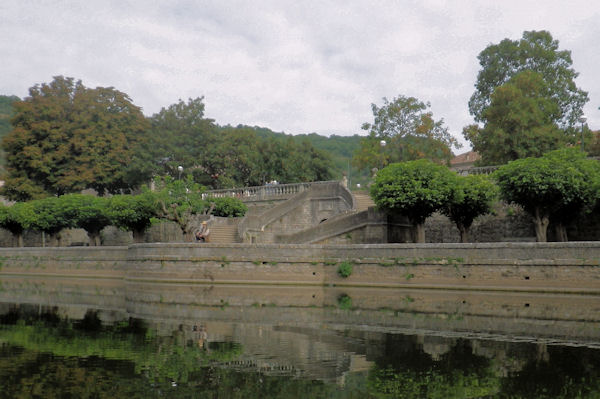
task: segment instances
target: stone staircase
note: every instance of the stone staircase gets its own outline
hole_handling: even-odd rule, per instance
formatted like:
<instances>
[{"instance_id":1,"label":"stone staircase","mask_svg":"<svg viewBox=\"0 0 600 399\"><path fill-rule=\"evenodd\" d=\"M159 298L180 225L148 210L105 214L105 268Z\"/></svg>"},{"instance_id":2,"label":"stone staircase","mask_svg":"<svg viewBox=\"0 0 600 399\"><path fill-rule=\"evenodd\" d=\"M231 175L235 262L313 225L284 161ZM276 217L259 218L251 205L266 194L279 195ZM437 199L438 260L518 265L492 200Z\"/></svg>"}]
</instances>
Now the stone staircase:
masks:
<instances>
[{"instance_id":1,"label":"stone staircase","mask_svg":"<svg viewBox=\"0 0 600 399\"><path fill-rule=\"evenodd\" d=\"M367 192L353 192L354 197L355 201L355 208L357 212L363 211L369 209L367 208L372 207L376 205L374 203Z\"/></svg>"},{"instance_id":2,"label":"stone staircase","mask_svg":"<svg viewBox=\"0 0 600 399\"><path fill-rule=\"evenodd\" d=\"M237 224L228 225L226 224L214 224L209 226L210 232L209 243L217 243L221 244L230 243L237 243L241 241L238 236Z\"/></svg>"}]
</instances>

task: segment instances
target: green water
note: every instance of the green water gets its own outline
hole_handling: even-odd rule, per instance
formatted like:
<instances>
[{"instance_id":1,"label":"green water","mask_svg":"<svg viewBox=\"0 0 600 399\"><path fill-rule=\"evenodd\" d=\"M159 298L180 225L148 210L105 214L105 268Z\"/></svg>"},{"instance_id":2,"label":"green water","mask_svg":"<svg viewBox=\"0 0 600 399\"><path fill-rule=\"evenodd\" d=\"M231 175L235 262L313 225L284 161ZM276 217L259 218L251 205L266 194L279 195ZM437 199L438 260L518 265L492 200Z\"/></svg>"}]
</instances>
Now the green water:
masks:
<instances>
[{"instance_id":1,"label":"green water","mask_svg":"<svg viewBox=\"0 0 600 399\"><path fill-rule=\"evenodd\" d=\"M334 325L302 326L289 321L269 324L199 318L196 322L179 324L169 320L144 320L89 308L81 318L68 317L60 307L11 304L0 317L0 398L383 398L600 398L600 350L592 342L579 346L573 343L521 341L501 336L475 337L429 332L401 333L366 325L339 328Z\"/></svg>"}]
</instances>

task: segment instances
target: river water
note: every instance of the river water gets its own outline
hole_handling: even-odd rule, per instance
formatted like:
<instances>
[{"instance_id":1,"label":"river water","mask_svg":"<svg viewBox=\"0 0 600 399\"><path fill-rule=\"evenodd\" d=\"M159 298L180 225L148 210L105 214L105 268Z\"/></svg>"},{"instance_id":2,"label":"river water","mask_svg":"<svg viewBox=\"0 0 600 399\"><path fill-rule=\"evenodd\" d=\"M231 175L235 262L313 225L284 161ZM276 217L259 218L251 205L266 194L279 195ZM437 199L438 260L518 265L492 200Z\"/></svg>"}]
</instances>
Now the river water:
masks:
<instances>
[{"instance_id":1,"label":"river water","mask_svg":"<svg viewBox=\"0 0 600 399\"><path fill-rule=\"evenodd\" d=\"M118 281L0 278L0 398L431 398L600 398L600 329L597 296L552 295L517 293L418 291L324 287L235 287L135 284L125 287Z\"/></svg>"}]
</instances>

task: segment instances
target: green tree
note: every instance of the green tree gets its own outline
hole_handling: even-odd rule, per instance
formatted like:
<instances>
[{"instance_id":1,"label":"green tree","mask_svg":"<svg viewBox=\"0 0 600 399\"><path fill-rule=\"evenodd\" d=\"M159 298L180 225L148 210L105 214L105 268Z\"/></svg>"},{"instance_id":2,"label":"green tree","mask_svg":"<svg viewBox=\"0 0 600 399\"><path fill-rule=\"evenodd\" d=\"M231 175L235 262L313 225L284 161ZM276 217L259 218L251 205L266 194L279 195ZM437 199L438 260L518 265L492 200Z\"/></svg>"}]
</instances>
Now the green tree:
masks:
<instances>
[{"instance_id":1,"label":"green tree","mask_svg":"<svg viewBox=\"0 0 600 399\"><path fill-rule=\"evenodd\" d=\"M82 228L87 232L90 246L97 246L101 245L100 240L100 231L111 223L107 213L107 208L109 199L104 197L98 197L89 195L75 194L68 194L59 197L61 212L73 220L75 227Z\"/></svg>"},{"instance_id":2,"label":"green tree","mask_svg":"<svg viewBox=\"0 0 600 399\"><path fill-rule=\"evenodd\" d=\"M29 91L29 97L14 103L16 112L11 122L14 128L2 141L2 148L7 152L7 174L2 192L10 198L17 199L33 198L45 195L60 195L92 187L101 194L118 192L123 189L130 189L134 183L127 180L130 165L135 155L134 148L142 141L148 125L139 108L135 106L127 95L112 88L87 88L79 81L75 82L73 78L58 76L52 82L33 86Z\"/></svg>"},{"instance_id":3,"label":"green tree","mask_svg":"<svg viewBox=\"0 0 600 399\"><path fill-rule=\"evenodd\" d=\"M473 149L481 155L481 165L492 165L503 164L511 160L528 157L538 157L547 152L565 145L568 139L564 132L557 126L556 122L560 115L560 108L555 99L550 96L547 84L540 73L527 70L515 75L506 83L496 88L492 94L490 103L483 111L482 118L485 123L484 128L478 128L476 124L469 126L463 130L463 136L473 144Z\"/></svg>"},{"instance_id":4,"label":"green tree","mask_svg":"<svg viewBox=\"0 0 600 399\"><path fill-rule=\"evenodd\" d=\"M457 176L445 166L434 163L428 160L423 159L401 163L392 163L377 173L370 192L377 207L382 210L389 213L395 213L407 216L414 227L414 241L420 243L425 242L424 225L425 220L433 213L439 210L453 198Z\"/></svg>"},{"instance_id":5,"label":"green tree","mask_svg":"<svg viewBox=\"0 0 600 399\"><path fill-rule=\"evenodd\" d=\"M0 95L0 140L5 136L12 130L12 126L10 122L14 115L14 110L13 103L21 100L16 96L8 96ZM4 167L6 162L6 158L4 150L0 150L0 171L4 174Z\"/></svg>"},{"instance_id":6,"label":"green tree","mask_svg":"<svg viewBox=\"0 0 600 399\"><path fill-rule=\"evenodd\" d=\"M173 221L179 225L186 241L192 241L193 237L193 230L196 226L195 215L209 214L214 207L209 208L209 203L202 198L203 188L189 177L183 180L181 179L174 180L168 177L163 180L156 181L156 185L160 189L154 193L157 204L157 214L159 218Z\"/></svg>"},{"instance_id":7,"label":"green tree","mask_svg":"<svg viewBox=\"0 0 600 399\"><path fill-rule=\"evenodd\" d=\"M57 242L57 246L61 246L61 237L60 233L64 228L76 228L75 221L71 216L67 209L63 207L62 200L58 197L49 197L30 201L35 217L30 224L30 228L36 230L46 233L55 238ZM45 246L45 239L42 245Z\"/></svg>"},{"instance_id":8,"label":"green tree","mask_svg":"<svg viewBox=\"0 0 600 399\"><path fill-rule=\"evenodd\" d=\"M598 171L598 166L588 162L598 162L593 160L587 161L582 153L575 149L565 149L551 152L540 158L526 158L513 161L501 167L493 175L500 188L502 197L507 201L521 206L533 217L537 242L547 242L547 228L553 215L562 215L558 221L571 220L588 205L594 205L597 199L600 175Z\"/></svg>"},{"instance_id":9,"label":"green tree","mask_svg":"<svg viewBox=\"0 0 600 399\"><path fill-rule=\"evenodd\" d=\"M488 177L483 175L471 175L467 176L457 176L457 180L454 193L450 200L442 207L442 212L454 222L459 230L461 242L465 243L469 241L469 231L473 222L477 217L491 212L492 206L498 195L498 187L490 181Z\"/></svg>"},{"instance_id":10,"label":"green tree","mask_svg":"<svg viewBox=\"0 0 600 399\"><path fill-rule=\"evenodd\" d=\"M435 121L432 114L429 110L430 104L424 103L413 97L398 96L390 102L387 98L383 98L384 105L380 107L372 103L374 122L363 124L362 129L368 131L369 135L361 140L360 147L355 154L353 161L360 169L381 168L390 163L413 160L423 158L442 163L448 162L452 155L451 147L459 148L459 144L455 138L450 135L447 128L443 126L443 120ZM380 145L385 141L385 146Z\"/></svg>"},{"instance_id":11,"label":"green tree","mask_svg":"<svg viewBox=\"0 0 600 399\"><path fill-rule=\"evenodd\" d=\"M23 232L30 228L36 216L30 203L18 202L10 206L0 205L0 227L4 228L12 233L16 240L16 246L20 247L24 247L23 238Z\"/></svg>"},{"instance_id":12,"label":"green tree","mask_svg":"<svg viewBox=\"0 0 600 399\"><path fill-rule=\"evenodd\" d=\"M143 242L144 232L152 225L153 219L157 217L158 211L156 198L151 191L146 191L138 195L117 195L110 197L107 209L107 214L112 224L126 231L132 231L133 235L133 239L135 243Z\"/></svg>"},{"instance_id":13,"label":"green tree","mask_svg":"<svg viewBox=\"0 0 600 399\"><path fill-rule=\"evenodd\" d=\"M563 129L576 127L578 119L582 114L583 107L588 100L588 94L576 86L575 79L578 75L572 67L571 52L566 50L559 50L559 42L553 39L550 33L546 31L525 31L521 39L517 41L505 39L498 44L492 44L485 48L478 56L481 69L478 74L475 90L469 102L469 110L477 122L485 122L485 110L492 104L492 93L499 87L503 85L520 72L530 70L541 74L547 86L547 92L545 96L553 99L559 107L559 112L554 115L553 122Z\"/></svg>"}]
</instances>

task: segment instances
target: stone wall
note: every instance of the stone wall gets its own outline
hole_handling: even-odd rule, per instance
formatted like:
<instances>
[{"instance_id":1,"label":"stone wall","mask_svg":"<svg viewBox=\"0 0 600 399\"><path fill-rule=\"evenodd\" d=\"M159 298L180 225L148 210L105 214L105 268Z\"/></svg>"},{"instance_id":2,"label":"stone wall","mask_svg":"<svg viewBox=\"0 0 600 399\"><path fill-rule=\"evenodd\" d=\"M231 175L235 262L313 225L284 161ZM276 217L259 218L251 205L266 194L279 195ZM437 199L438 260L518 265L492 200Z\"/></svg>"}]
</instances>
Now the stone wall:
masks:
<instances>
[{"instance_id":1,"label":"stone wall","mask_svg":"<svg viewBox=\"0 0 600 399\"><path fill-rule=\"evenodd\" d=\"M240 244L136 244L128 247L10 248L0 249L1 268L0 274L23 275L109 277L124 278L128 281L153 281L207 284L265 284L288 285L387 287L425 289L485 290L491 291L563 292L600 294L600 242L581 243L402 244L356 245L326 245ZM353 271L347 279L338 275L338 267L344 262L352 265Z\"/></svg>"}]
</instances>

